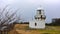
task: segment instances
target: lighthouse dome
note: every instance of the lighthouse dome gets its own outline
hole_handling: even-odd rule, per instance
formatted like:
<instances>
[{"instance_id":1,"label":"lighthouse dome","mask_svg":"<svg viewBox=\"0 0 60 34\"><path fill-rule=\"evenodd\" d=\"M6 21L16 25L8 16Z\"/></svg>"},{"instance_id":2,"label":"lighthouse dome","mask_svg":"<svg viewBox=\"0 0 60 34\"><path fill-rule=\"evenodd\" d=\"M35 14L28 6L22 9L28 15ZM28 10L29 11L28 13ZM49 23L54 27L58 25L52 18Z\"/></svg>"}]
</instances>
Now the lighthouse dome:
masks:
<instances>
[{"instance_id":1,"label":"lighthouse dome","mask_svg":"<svg viewBox=\"0 0 60 34\"><path fill-rule=\"evenodd\" d=\"M45 10L41 7L40 7L38 8L36 9L38 10Z\"/></svg>"}]
</instances>

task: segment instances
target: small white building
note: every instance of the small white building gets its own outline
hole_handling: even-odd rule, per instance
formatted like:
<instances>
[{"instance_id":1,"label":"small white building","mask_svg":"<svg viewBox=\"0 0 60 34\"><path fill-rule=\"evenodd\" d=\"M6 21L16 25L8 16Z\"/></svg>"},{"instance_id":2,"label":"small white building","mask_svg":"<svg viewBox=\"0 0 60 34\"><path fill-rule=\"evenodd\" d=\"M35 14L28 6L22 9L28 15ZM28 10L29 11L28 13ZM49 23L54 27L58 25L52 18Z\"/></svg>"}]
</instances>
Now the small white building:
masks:
<instances>
[{"instance_id":1,"label":"small white building","mask_svg":"<svg viewBox=\"0 0 60 34\"><path fill-rule=\"evenodd\" d=\"M35 17L34 15L34 20L30 21L29 23L29 27L32 28L40 29L44 29L45 27L45 21L46 17L44 13L44 9L40 7L40 8L37 9L36 12L37 10Z\"/></svg>"}]
</instances>

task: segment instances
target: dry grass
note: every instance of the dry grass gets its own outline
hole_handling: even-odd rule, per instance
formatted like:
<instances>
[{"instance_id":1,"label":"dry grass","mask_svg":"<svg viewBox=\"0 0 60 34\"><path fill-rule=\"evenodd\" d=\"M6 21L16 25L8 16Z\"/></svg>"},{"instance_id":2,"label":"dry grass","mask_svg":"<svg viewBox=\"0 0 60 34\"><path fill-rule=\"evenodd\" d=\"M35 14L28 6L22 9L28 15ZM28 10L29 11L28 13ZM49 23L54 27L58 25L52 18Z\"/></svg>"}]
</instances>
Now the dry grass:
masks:
<instances>
[{"instance_id":1,"label":"dry grass","mask_svg":"<svg viewBox=\"0 0 60 34\"><path fill-rule=\"evenodd\" d=\"M46 28L44 29L30 29L28 26L28 24L16 24L14 28L15 29L9 32L11 34L60 34L60 26L46 26Z\"/></svg>"}]
</instances>

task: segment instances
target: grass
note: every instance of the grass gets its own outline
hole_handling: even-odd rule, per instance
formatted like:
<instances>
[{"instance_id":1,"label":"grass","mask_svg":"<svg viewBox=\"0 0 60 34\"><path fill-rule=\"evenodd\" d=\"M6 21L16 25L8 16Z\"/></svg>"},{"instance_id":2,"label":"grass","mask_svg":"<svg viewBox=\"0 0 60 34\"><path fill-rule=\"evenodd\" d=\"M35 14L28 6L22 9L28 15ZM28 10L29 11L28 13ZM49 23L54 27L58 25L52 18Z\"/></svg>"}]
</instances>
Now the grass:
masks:
<instances>
[{"instance_id":1,"label":"grass","mask_svg":"<svg viewBox=\"0 0 60 34\"><path fill-rule=\"evenodd\" d=\"M20 34L60 34L60 26L46 26L46 28L44 29L33 29L29 28L28 24L16 24L14 28L17 33Z\"/></svg>"}]
</instances>

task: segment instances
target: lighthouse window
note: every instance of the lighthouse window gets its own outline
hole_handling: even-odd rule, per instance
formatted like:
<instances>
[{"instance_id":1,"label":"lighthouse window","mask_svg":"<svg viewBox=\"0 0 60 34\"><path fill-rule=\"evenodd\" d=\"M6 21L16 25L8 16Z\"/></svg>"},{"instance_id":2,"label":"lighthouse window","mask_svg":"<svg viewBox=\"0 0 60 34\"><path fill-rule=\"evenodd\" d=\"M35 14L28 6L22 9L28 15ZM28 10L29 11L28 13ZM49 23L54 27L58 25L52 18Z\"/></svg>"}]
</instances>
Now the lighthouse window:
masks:
<instances>
[{"instance_id":1,"label":"lighthouse window","mask_svg":"<svg viewBox=\"0 0 60 34\"><path fill-rule=\"evenodd\" d=\"M42 20L42 16L41 14L41 18Z\"/></svg>"},{"instance_id":2,"label":"lighthouse window","mask_svg":"<svg viewBox=\"0 0 60 34\"><path fill-rule=\"evenodd\" d=\"M36 11L40 11L42 10L38 10Z\"/></svg>"},{"instance_id":3,"label":"lighthouse window","mask_svg":"<svg viewBox=\"0 0 60 34\"><path fill-rule=\"evenodd\" d=\"M35 19L37 19L36 16Z\"/></svg>"},{"instance_id":4,"label":"lighthouse window","mask_svg":"<svg viewBox=\"0 0 60 34\"><path fill-rule=\"evenodd\" d=\"M40 12L38 13L41 14L41 10L36 10Z\"/></svg>"},{"instance_id":5,"label":"lighthouse window","mask_svg":"<svg viewBox=\"0 0 60 34\"><path fill-rule=\"evenodd\" d=\"M41 14L41 10L39 10L39 14Z\"/></svg>"},{"instance_id":6,"label":"lighthouse window","mask_svg":"<svg viewBox=\"0 0 60 34\"><path fill-rule=\"evenodd\" d=\"M35 26L37 26L37 23L35 23Z\"/></svg>"}]
</instances>

